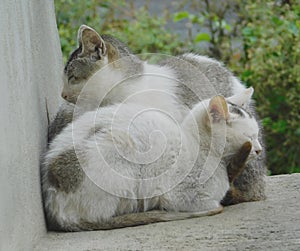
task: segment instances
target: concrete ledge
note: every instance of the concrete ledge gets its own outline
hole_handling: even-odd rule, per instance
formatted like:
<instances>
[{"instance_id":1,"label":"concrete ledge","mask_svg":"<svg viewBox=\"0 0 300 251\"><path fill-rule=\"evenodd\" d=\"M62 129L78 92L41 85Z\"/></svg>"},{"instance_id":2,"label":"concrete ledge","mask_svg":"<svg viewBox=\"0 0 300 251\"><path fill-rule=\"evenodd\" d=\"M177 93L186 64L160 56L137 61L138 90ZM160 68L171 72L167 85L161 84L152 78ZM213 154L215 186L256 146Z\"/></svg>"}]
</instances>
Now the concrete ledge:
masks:
<instances>
[{"instance_id":1,"label":"concrete ledge","mask_svg":"<svg viewBox=\"0 0 300 251\"><path fill-rule=\"evenodd\" d=\"M224 213L214 216L174 222L153 224L151 225L128 228L106 231L101 231L74 233L59 233L49 232L34 249L38 251L47 250L141 250L300 250L300 174L273 176L267 178L267 201L245 203L224 208Z\"/></svg>"}]
</instances>

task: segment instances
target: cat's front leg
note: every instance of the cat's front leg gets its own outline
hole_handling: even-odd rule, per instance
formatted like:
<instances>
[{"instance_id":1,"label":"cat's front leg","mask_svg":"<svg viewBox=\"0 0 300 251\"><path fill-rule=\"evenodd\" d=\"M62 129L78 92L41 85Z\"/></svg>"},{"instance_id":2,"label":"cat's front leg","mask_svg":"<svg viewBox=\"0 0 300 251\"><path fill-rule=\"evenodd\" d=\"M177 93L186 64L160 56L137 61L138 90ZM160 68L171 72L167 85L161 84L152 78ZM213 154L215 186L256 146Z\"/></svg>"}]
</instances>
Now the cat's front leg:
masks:
<instances>
[{"instance_id":1,"label":"cat's front leg","mask_svg":"<svg viewBox=\"0 0 300 251\"><path fill-rule=\"evenodd\" d=\"M245 142L236 154L235 154L230 163L227 167L228 178L230 183L230 188L225 196L222 201L222 205L228 205L235 204L241 202L243 202L242 195L238 188L235 187L234 182L235 181L237 177L239 177L244 170L246 166L247 161L252 148L252 146L251 142Z\"/></svg>"},{"instance_id":2,"label":"cat's front leg","mask_svg":"<svg viewBox=\"0 0 300 251\"><path fill-rule=\"evenodd\" d=\"M48 128L48 142L50 143L68 124L72 122L73 119L74 105L70 103L63 103L60 107L54 119L50 124Z\"/></svg>"}]
</instances>

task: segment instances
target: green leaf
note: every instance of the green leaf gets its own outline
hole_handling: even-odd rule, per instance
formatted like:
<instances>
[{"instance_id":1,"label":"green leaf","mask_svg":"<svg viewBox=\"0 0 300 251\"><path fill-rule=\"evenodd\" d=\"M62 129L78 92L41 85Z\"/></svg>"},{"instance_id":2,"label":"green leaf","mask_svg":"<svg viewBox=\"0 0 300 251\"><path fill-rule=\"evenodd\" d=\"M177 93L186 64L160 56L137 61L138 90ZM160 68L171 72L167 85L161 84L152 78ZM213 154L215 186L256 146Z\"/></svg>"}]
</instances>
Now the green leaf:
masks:
<instances>
[{"instance_id":1,"label":"green leaf","mask_svg":"<svg viewBox=\"0 0 300 251\"><path fill-rule=\"evenodd\" d=\"M190 15L189 17L190 21L194 24L196 23L202 25L203 25L203 24L205 20L206 19L202 16L197 16L193 15L193 16Z\"/></svg>"},{"instance_id":2,"label":"green leaf","mask_svg":"<svg viewBox=\"0 0 300 251\"><path fill-rule=\"evenodd\" d=\"M231 26L229 24L225 24L225 28L229 33L231 30Z\"/></svg>"},{"instance_id":3,"label":"green leaf","mask_svg":"<svg viewBox=\"0 0 300 251\"><path fill-rule=\"evenodd\" d=\"M272 17L272 22L277 25L282 25L283 23L283 21L279 18L277 16L273 16L275 17Z\"/></svg>"},{"instance_id":4,"label":"green leaf","mask_svg":"<svg viewBox=\"0 0 300 251\"><path fill-rule=\"evenodd\" d=\"M272 124L272 128L275 132L280 133L285 133L287 125L287 122L283 120L279 120L277 121Z\"/></svg>"},{"instance_id":5,"label":"green leaf","mask_svg":"<svg viewBox=\"0 0 300 251\"><path fill-rule=\"evenodd\" d=\"M189 13L186 11L182 11L184 12L179 12L174 15L173 20L175 22L176 22L180 21L189 17Z\"/></svg>"},{"instance_id":6,"label":"green leaf","mask_svg":"<svg viewBox=\"0 0 300 251\"><path fill-rule=\"evenodd\" d=\"M267 117L263 119L262 122L263 126L267 126L266 127L272 124L272 121L270 117Z\"/></svg>"},{"instance_id":7,"label":"green leaf","mask_svg":"<svg viewBox=\"0 0 300 251\"><path fill-rule=\"evenodd\" d=\"M195 42L210 41L211 39L210 35L206 33L201 33L199 34L195 37L194 42Z\"/></svg>"},{"instance_id":8,"label":"green leaf","mask_svg":"<svg viewBox=\"0 0 300 251\"><path fill-rule=\"evenodd\" d=\"M288 29L293 35L297 36L299 31L298 30L297 26L293 23L291 23L288 25Z\"/></svg>"},{"instance_id":9,"label":"green leaf","mask_svg":"<svg viewBox=\"0 0 300 251\"><path fill-rule=\"evenodd\" d=\"M300 136L300 127L298 127L295 132L295 135Z\"/></svg>"},{"instance_id":10,"label":"green leaf","mask_svg":"<svg viewBox=\"0 0 300 251\"><path fill-rule=\"evenodd\" d=\"M246 78L252 75L254 72L250 70L246 70L242 72L242 78Z\"/></svg>"},{"instance_id":11,"label":"green leaf","mask_svg":"<svg viewBox=\"0 0 300 251\"><path fill-rule=\"evenodd\" d=\"M248 36L253 36L254 34L253 28L249 27L246 27L242 29L242 34L247 37Z\"/></svg>"}]
</instances>

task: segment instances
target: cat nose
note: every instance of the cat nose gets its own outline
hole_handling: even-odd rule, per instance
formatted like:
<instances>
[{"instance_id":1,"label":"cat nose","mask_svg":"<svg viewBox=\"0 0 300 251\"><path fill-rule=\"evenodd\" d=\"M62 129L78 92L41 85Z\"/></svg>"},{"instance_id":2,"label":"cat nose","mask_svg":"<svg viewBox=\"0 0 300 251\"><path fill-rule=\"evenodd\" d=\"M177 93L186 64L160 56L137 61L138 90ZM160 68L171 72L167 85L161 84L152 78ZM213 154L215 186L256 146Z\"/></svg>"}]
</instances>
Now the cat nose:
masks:
<instances>
[{"instance_id":1,"label":"cat nose","mask_svg":"<svg viewBox=\"0 0 300 251\"><path fill-rule=\"evenodd\" d=\"M258 155L262 152L262 147L258 140L255 140L253 143L253 149L257 156Z\"/></svg>"},{"instance_id":2,"label":"cat nose","mask_svg":"<svg viewBox=\"0 0 300 251\"><path fill-rule=\"evenodd\" d=\"M61 95L63 99L67 100L68 99L68 95L65 93L63 91Z\"/></svg>"}]
</instances>

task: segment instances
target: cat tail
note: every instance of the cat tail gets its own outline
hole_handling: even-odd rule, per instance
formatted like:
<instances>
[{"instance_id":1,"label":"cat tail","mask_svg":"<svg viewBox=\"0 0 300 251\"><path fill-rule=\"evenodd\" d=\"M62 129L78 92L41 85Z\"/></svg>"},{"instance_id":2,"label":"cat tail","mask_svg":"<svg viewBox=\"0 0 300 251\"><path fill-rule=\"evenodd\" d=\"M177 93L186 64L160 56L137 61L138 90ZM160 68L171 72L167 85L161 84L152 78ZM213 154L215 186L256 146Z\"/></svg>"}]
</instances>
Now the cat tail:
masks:
<instances>
[{"instance_id":1,"label":"cat tail","mask_svg":"<svg viewBox=\"0 0 300 251\"><path fill-rule=\"evenodd\" d=\"M117 216L113 217L106 222L96 223L85 222L85 223L81 222L81 226L82 230L105 230L129 227L148 224L153 223L173 221L188 219L206 216L210 216L221 213L223 210L223 206L219 206L219 207L213 210L208 211L196 212L173 212L161 211L157 210L137 213L127 214L121 216Z\"/></svg>"}]
</instances>

